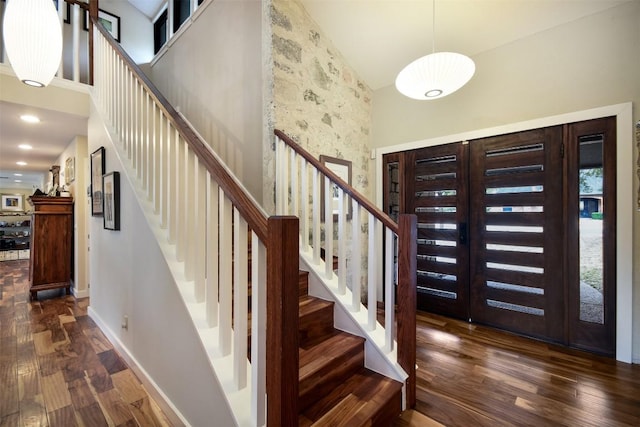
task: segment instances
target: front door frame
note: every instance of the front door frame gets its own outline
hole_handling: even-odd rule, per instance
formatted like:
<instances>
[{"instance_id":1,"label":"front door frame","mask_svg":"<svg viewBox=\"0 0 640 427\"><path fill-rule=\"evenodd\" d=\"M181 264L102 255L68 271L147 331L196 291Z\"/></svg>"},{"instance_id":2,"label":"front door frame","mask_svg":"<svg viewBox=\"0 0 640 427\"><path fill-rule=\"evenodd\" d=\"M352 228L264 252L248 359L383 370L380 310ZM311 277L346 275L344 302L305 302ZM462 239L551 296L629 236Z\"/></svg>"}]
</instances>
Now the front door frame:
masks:
<instances>
[{"instance_id":1,"label":"front door frame","mask_svg":"<svg viewBox=\"0 0 640 427\"><path fill-rule=\"evenodd\" d=\"M634 133L632 102L619 104L553 116L461 133L378 148L373 150L375 161L376 206L382 207L383 203L382 181L383 159L384 154L475 139L516 132L612 116L616 116L616 130L617 140L616 149L617 169L616 174L617 190L616 221L617 225L616 240L617 257L616 262L616 301L616 360L628 363L633 363L633 233L628 232L633 229L633 203L636 199L633 190L635 160L633 157Z\"/></svg>"}]
</instances>

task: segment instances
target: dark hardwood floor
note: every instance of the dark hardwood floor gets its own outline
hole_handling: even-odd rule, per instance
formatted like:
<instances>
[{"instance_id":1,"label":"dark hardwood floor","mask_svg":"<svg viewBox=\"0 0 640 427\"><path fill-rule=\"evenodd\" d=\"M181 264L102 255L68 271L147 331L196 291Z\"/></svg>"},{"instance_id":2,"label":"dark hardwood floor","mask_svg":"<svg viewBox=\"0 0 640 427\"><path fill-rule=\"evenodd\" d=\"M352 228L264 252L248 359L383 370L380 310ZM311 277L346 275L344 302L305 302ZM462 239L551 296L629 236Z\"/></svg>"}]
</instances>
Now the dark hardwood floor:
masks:
<instances>
[{"instance_id":1,"label":"dark hardwood floor","mask_svg":"<svg viewBox=\"0 0 640 427\"><path fill-rule=\"evenodd\" d=\"M394 426L556 426L640 426L640 365L630 365L520 337L476 325L418 312L417 389L417 411L406 411ZM58 291L39 292L39 301L29 302L27 261L0 262L0 426L170 426L170 422L101 332L86 314L88 299L77 300Z\"/></svg>"},{"instance_id":2,"label":"dark hardwood floor","mask_svg":"<svg viewBox=\"0 0 640 427\"><path fill-rule=\"evenodd\" d=\"M442 424L449 426L502 426L506 425L525 426L640 426L640 365L631 365L521 337L484 327L425 313L419 312L417 338L417 411ZM419 425L430 425L421 419L416 423L401 421L398 426Z\"/></svg>"},{"instance_id":3,"label":"dark hardwood floor","mask_svg":"<svg viewBox=\"0 0 640 427\"><path fill-rule=\"evenodd\" d=\"M65 295L64 289L38 292L38 301L30 301L28 287L28 261L0 261L0 426L65 426L170 426L170 422L95 324L87 315L88 298L80 299Z\"/></svg>"}]
</instances>

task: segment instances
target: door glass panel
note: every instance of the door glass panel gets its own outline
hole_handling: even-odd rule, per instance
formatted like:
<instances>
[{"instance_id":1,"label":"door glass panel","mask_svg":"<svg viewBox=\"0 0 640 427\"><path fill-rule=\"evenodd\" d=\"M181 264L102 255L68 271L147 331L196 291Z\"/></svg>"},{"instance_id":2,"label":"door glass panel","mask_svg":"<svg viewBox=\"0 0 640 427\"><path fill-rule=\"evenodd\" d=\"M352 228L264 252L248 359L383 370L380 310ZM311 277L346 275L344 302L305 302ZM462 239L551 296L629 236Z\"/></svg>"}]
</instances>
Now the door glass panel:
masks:
<instances>
[{"instance_id":1,"label":"door glass panel","mask_svg":"<svg viewBox=\"0 0 640 427\"><path fill-rule=\"evenodd\" d=\"M580 321L604 324L603 279L603 214L603 142L603 135L592 135L579 137L579 156L580 160L579 179L579 217L580 267Z\"/></svg>"}]
</instances>

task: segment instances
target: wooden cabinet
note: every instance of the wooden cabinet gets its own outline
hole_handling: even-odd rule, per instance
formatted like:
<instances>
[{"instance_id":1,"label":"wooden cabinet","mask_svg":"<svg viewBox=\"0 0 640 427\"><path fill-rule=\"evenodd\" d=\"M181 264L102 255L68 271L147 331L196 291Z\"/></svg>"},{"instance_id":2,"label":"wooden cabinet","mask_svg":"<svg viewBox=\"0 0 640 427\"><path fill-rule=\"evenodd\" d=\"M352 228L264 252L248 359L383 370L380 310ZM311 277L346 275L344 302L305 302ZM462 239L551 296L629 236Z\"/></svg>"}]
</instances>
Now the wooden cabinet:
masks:
<instances>
[{"instance_id":1,"label":"wooden cabinet","mask_svg":"<svg viewBox=\"0 0 640 427\"><path fill-rule=\"evenodd\" d=\"M65 287L69 295L72 277L73 247L73 199L69 197L41 197L33 196L28 199L33 207L31 226L31 250L30 263L31 299L35 299L38 291Z\"/></svg>"}]
</instances>

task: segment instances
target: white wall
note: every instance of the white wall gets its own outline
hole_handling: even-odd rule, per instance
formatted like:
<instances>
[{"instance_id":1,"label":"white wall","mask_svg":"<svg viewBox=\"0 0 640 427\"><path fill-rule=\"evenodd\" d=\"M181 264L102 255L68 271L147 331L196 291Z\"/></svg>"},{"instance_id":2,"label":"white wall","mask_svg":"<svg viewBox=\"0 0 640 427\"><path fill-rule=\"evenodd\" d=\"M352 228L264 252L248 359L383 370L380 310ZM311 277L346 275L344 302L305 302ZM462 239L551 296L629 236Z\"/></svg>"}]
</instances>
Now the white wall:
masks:
<instances>
[{"instance_id":1,"label":"white wall","mask_svg":"<svg viewBox=\"0 0 640 427\"><path fill-rule=\"evenodd\" d=\"M436 101L414 101L403 97L391 86L374 92L373 125L373 147L388 147L405 143L506 125L513 123L633 101L633 124L640 120L640 60L640 2L634 1L543 32L475 56L476 74L469 84L450 96ZM640 363L640 212L627 203L630 212L624 213L633 218L633 359ZM623 147L633 154L627 158L625 168L635 167L639 148ZM630 197L638 192L638 180L634 177L631 191L623 193L620 197ZM619 184L620 188L630 188L629 182ZM631 122L625 132L633 133Z\"/></svg>"},{"instance_id":2,"label":"white wall","mask_svg":"<svg viewBox=\"0 0 640 427\"><path fill-rule=\"evenodd\" d=\"M140 207L134 191L98 114L93 107L88 126L89 143L88 151L92 152L103 145L105 149L105 172L120 171L120 195L121 231L103 230L103 217L90 217L91 249L90 294L91 300L90 313L107 332L148 375L161 391L190 424L196 426L220 425L229 427L234 424L219 384L208 361L197 334L153 233ZM128 315L128 329L120 328L123 315Z\"/></svg>"},{"instance_id":3,"label":"white wall","mask_svg":"<svg viewBox=\"0 0 640 427\"><path fill-rule=\"evenodd\" d=\"M88 198L86 192L88 179L85 171L88 160L87 155L88 142L86 136L76 136L69 144L54 164L60 165L60 186L64 185L74 198L74 258L73 293L77 298L89 297L88 283L89 285L88 268L88 242L85 215L90 214L87 208L87 202ZM73 158L75 162L75 178L71 183L67 184L66 170L66 162L68 158Z\"/></svg>"},{"instance_id":4,"label":"white wall","mask_svg":"<svg viewBox=\"0 0 640 427\"><path fill-rule=\"evenodd\" d=\"M262 32L262 6L258 0L217 0L203 4L196 18L185 23L188 29L172 39L164 54L152 63L150 78L171 103L180 110L241 181L257 201L262 201L262 129L263 125L261 36Z\"/></svg>"}]
</instances>

